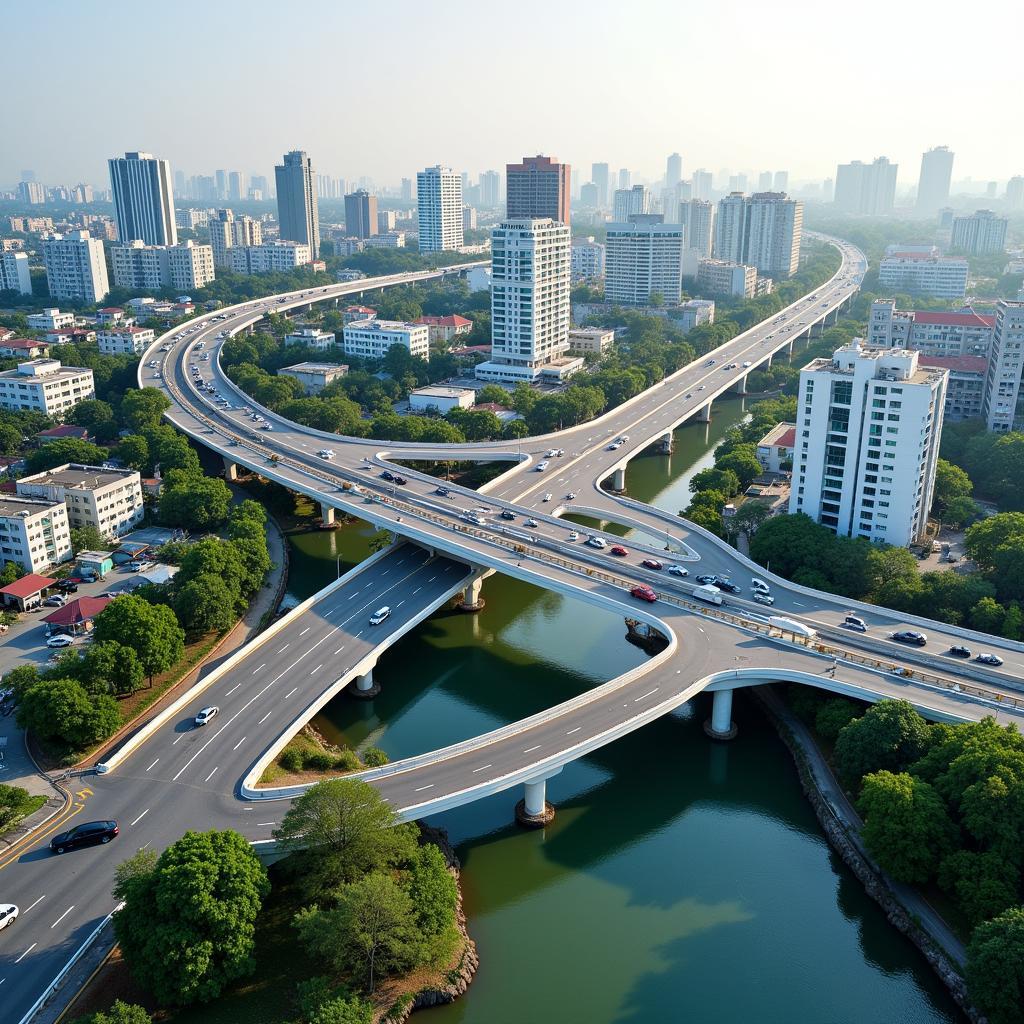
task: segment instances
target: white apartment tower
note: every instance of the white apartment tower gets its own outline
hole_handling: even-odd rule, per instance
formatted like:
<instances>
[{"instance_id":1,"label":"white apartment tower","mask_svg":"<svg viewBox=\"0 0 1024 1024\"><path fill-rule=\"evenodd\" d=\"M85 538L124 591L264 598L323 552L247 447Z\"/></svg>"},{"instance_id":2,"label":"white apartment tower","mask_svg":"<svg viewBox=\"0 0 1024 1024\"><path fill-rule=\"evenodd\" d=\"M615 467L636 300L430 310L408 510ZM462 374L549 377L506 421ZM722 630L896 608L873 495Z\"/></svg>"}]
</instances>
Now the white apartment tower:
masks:
<instances>
[{"instance_id":1,"label":"white apartment tower","mask_svg":"<svg viewBox=\"0 0 1024 1024\"><path fill-rule=\"evenodd\" d=\"M1005 251L1008 218L996 216L991 210L978 210L971 216L958 216L953 219L951 241L951 249L973 255L999 254Z\"/></svg>"},{"instance_id":2,"label":"white apartment tower","mask_svg":"<svg viewBox=\"0 0 1024 1024\"><path fill-rule=\"evenodd\" d=\"M613 221L617 223L626 223L633 214L642 215L651 213L651 195L648 189L642 185L637 185L630 189L621 188L615 191L613 205Z\"/></svg>"},{"instance_id":3,"label":"white apartment tower","mask_svg":"<svg viewBox=\"0 0 1024 1024\"><path fill-rule=\"evenodd\" d=\"M865 350L857 339L850 345L837 350L832 358L815 359L801 370L794 452L794 467L789 513L804 513L839 534L905 546L922 536L932 500L949 370L920 366L918 353L899 349Z\"/></svg>"},{"instance_id":4,"label":"white apartment tower","mask_svg":"<svg viewBox=\"0 0 1024 1024\"><path fill-rule=\"evenodd\" d=\"M988 431L1009 432L1022 422L1017 410L1021 387L1022 368L1024 368L1024 302L1000 300L997 304L983 405L983 413Z\"/></svg>"},{"instance_id":5,"label":"white apartment tower","mask_svg":"<svg viewBox=\"0 0 1024 1024\"><path fill-rule=\"evenodd\" d=\"M683 226L685 247L696 252L702 257L709 257L712 252L714 233L715 207L710 201L698 199L679 202L679 223Z\"/></svg>"},{"instance_id":6,"label":"white apartment tower","mask_svg":"<svg viewBox=\"0 0 1024 1024\"><path fill-rule=\"evenodd\" d=\"M43 255L51 298L58 300L78 300L93 304L101 302L110 291L102 242L89 236L87 231L82 230L52 236L43 242Z\"/></svg>"},{"instance_id":7,"label":"white apartment tower","mask_svg":"<svg viewBox=\"0 0 1024 1024\"><path fill-rule=\"evenodd\" d=\"M0 291L11 290L28 295L32 294L32 288L29 267L29 257L25 252L6 251L0 251Z\"/></svg>"},{"instance_id":8,"label":"white apartment tower","mask_svg":"<svg viewBox=\"0 0 1024 1024\"><path fill-rule=\"evenodd\" d=\"M948 203L954 155L948 147L943 146L928 150L922 155L916 204L919 211L927 215L933 215Z\"/></svg>"},{"instance_id":9,"label":"white apartment tower","mask_svg":"<svg viewBox=\"0 0 1024 1024\"><path fill-rule=\"evenodd\" d=\"M113 201L118 229L118 237L123 243L139 239L150 245L177 245L177 231L173 200L173 179L169 162L143 152L127 152L123 158L113 158L108 161Z\"/></svg>"},{"instance_id":10,"label":"white apartment tower","mask_svg":"<svg viewBox=\"0 0 1024 1024\"><path fill-rule=\"evenodd\" d=\"M627 305L647 305L656 292L667 306L680 303L684 236L684 229L681 225L664 224L660 215L632 215L628 223L611 223L607 226L604 295L606 302Z\"/></svg>"},{"instance_id":11,"label":"white apartment tower","mask_svg":"<svg viewBox=\"0 0 1024 1024\"><path fill-rule=\"evenodd\" d=\"M215 266L230 269L232 265L231 248L262 245L262 224L248 215L236 218L232 209L218 209L215 216L209 219L208 225Z\"/></svg>"},{"instance_id":12,"label":"white apartment tower","mask_svg":"<svg viewBox=\"0 0 1024 1024\"><path fill-rule=\"evenodd\" d=\"M714 255L716 259L753 266L762 275L777 279L787 278L797 271L802 234L803 205L783 193L765 192L746 197L742 193L734 192L719 202L714 229Z\"/></svg>"},{"instance_id":13,"label":"white apartment tower","mask_svg":"<svg viewBox=\"0 0 1024 1024\"><path fill-rule=\"evenodd\" d=\"M463 205L461 176L448 167L435 165L417 173L417 199L419 238L419 251L430 252L459 249L463 244Z\"/></svg>"}]
</instances>

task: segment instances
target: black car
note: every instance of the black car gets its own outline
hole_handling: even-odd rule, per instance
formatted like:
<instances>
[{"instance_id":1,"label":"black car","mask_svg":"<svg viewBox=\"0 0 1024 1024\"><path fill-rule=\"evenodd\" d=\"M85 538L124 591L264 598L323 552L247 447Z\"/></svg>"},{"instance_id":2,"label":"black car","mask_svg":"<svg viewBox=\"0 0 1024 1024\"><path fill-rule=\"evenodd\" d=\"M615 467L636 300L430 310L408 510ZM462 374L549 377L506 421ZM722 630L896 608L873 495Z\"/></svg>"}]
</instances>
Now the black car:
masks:
<instances>
[{"instance_id":1,"label":"black car","mask_svg":"<svg viewBox=\"0 0 1024 1024\"><path fill-rule=\"evenodd\" d=\"M740 594L742 591L741 587L731 582L720 580L718 580L714 585L720 589L733 594Z\"/></svg>"},{"instance_id":2,"label":"black car","mask_svg":"<svg viewBox=\"0 0 1024 1024\"><path fill-rule=\"evenodd\" d=\"M401 476L397 475L392 475L392 482L398 485L403 486L408 483L407 479Z\"/></svg>"},{"instance_id":3,"label":"black car","mask_svg":"<svg viewBox=\"0 0 1024 1024\"><path fill-rule=\"evenodd\" d=\"M948 653L953 656L965 658L969 658L973 655L971 651L968 647L961 645L951 646Z\"/></svg>"},{"instance_id":4,"label":"black car","mask_svg":"<svg viewBox=\"0 0 1024 1024\"><path fill-rule=\"evenodd\" d=\"M710 575L701 575L696 578L696 582L701 585L716 585L718 581L716 576Z\"/></svg>"},{"instance_id":5,"label":"black car","mask_svg":"<svg viewBox=\"0 0 1024 1024\"><path fill-rule=\"evenodd\" d=\"M919 646L924 646L927 642L927 636L920 632L909 630L902 630L890 634L890 639L903 643L912 644Z\"/></svg>"},{"instance_id":6,"label":"black car","mask_svg":"<svg viewBox=\"0 0 1024 1024\"><path fill-rule=\"evenodd\" d=\"M435 494L446 497L450 495L450 490L446 487L440 486L435 489Z\"/></svg>"},{"instance_id":7,"label":"black car","mask_svg":"<svg viewBox=\"0 0 1024 1024\"><path fill-rule=\"evenodd\" d=\"M63 593L76 593L78 590L78 584L68 580L58 582L57 589Z\"/></svg>"},{"instance_id":8,"label":"black car","mask_svg":"<svg viewBox=\"0 0 1024 1024\"><path fill-rule=\"evenodd\" d=\"M68 850L98 843L106 844L120 833L117 822L113 820L105 820L82 823L65 832L59 833L50 840L50 849L57 854L61 854Z\"/></svg>"},{"instance_id":9,"label":"black car","mask_svg":"<svg viewBox=\"0 0 1024 1024\"><path fill-rule=\"evenodd\" d=\"M396 479L395 475L388 470L384 470L380 475L381 478L385 480L393 483Z\"/></svg>"},{"instance_id":10,"label":"black car","mask_svg":"<svg viewBox=\"0 0 1024 1024\"><path fill-rule=\"evenodd\" d=\"M500 514L500 517L505 520L511 521L516 519L516 514L508 509L504 509Z\"/></svg>"}]
</instances>

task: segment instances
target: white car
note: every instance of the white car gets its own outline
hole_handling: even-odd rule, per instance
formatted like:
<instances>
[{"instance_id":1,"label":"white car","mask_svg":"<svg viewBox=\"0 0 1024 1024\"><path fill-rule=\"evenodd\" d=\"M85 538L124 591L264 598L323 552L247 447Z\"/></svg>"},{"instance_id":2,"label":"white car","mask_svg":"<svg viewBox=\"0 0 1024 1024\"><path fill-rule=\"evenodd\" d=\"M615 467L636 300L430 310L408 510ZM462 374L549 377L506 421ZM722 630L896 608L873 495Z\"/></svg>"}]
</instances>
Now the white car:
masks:
<instances>
[{"instance_id":1,"label":"white car","mask_svg":"<svg viewBox=\"0 0 1024 1024\"><path fill-rule=\"evenodd\" d=\"M551 448L546 453L546 458L551 458L556 457L558 453L557 449Z\"/></svg>"},{"instance_id":2,"label":"white car","mask_svg":"<svg viewBox=\"0 0 1024 1024\"><path fill-rule=\"evenodd\" d=\"M325 460L329 460L334 458L335 454L334 450L328 449L320 449L317 453L318 457Z\"/></svg>"},{"instance_id":3,"label":"white car","mask_svg":"<svg viewBox=\"0 0 1024 1024\"><path fill-rule=\"evenodd\" d=\"M603 549L607 547L607 543L602 538L595 536L590 536L586 542L587 545L599 549Z\"/></svg>"},{"instance_id":4,"label":"white car","mask_svg":"<svg viewBox=\"0 0 1024 1024\"><path fill-rule=\"evenodd\" d=\"M687 569L679 565L669 565L666 571L670 574L681 577L687 577L689 574Z\"/></svg>"},{"instance_id":5,"label":"white car","mask_svg":"<svg viewBox=\"0 0 1024 1024\"><path fill-rule=\"evenodd\" d=\"M17 905L11 904L0 904L0 931L14 924L19 914L19 909Z\"/></svg>"},{"instance_id":6,"label":"white car","mask_svg":"<svg viewBox=\"0 0 1024 1024\"><path fill-rule=\"evenodd\" d=\"M369 620L370 625L378 625L384 622L391 614L391 610L389 606L383 606L373 613Z\"/></svg>"},{"instance_id":7,"label":"white car","mask_svg":"<svg viewBox=\"0 0 1024 1024\"><path fill-rule=\"evenodd\" d=\"M549 462L545 460L537 464L536 470L542 472L548 468Z\"/></svg>"},{"instance_id":8,"label":"white car","mask_svg":"<svg viewBox=\"0 0 1024 1024\"><path fill-rule=\"evenodd\" d=\"M194 722L195 726L203 726L209 723L219 712L219 706L210 706L200 710L194 718Z\"/></svg>"},{"instance_id":9,"label":"white car","mask_svg":"<svg viewBox=\"0 0 1024 1024\"><path fill-rule=\"evenodd\" d=\"M144 567L144 563L137 561L129 561L126 566L126 570L130 572L138 572L142 571Z\"/></svg>"},{"instance_id":10,"label":"white car","mask_svg":"<svg viewBox=\"0 0 1024 1024\"><path fill-rule=\"evenodd\" d=\"M568 537L568 541L578 541L580 534L576 531L571 531Z\"/></svg>"},{"instance_id":11,"label":"white car","mask_svg":"<svg viewBox=\"0 0 1024 1024\"><path fill-rule=\"evenodd\" d=\"M547 502L551 501L553 496L552 492L545 492L542 498L542 502Z\"/></svg>"},{"instance_id":12,"label":"white car","mask_svg":"<svg viewBox=\"0 0 1024 1024\"><path fill-rule=\"evenodd\" d=\"M66 634L58 634L47 639L46 646L52 649L70 647L74 642L72 637Z\"/></svg>"}]
</instances>

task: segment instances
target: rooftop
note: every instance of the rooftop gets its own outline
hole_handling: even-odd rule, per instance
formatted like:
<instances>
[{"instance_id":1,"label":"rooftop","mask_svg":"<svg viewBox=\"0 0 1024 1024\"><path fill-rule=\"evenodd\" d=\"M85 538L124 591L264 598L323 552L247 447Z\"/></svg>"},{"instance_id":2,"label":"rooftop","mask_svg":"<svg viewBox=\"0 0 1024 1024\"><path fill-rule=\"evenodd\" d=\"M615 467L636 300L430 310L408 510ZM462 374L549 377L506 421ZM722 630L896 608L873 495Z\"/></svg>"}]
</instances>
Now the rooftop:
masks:
<instances>
[{"instance_id":1,"label":"rooftop","mask_svg":"<svg viewBox=\"0 0 1024 1024\"><path fill-rule=\"evenodd\" d=\"M923 366L946 369L953 371L975 373L983 376L987 372L988 360L981 356L928 356L919 354L919 363Z\"/></svg>"},{"instance_id":2,"label":"rooftop","mask_svg":"<svg viewBox=\"0 0 1024 1024\"><path fill-rule=\"evenodd\" d=\"M292 371L304 373L327 373L337 371L347 373L349 368L347 364L332 364L307 361L285 367L282 367L280 372L287 371Z\"/></svg>"},{"instance_id":3,"label":"rooftop","mask_svg":"<svg viewBox=\"0 0 1024 1024\"><path fill-rule=\"evenodd\" d=\"M979 314L972 310L957 313L923 312L914 311L912 315L915 323L925 325L988 328L992 328L995 323L995 316Z\"/></svg>"},{"instance_id":4,"label":"rooftop","mask_svg":"<svg viewBox=\"0 0 1024 1024\"><path fill-rule=\"evenodd\" d=\"M9 497L0 493L0 518L12 518L33 516L59 506L64 503L44 500L15 497Z\"/></svg>"},{"instance_id":5,"label":"rooftop","mask_svg":"<svg viewBox=\"0 0 1024 1024\"><path fill-rule=\"evenodd\" d=\"M455 314L446 316L422 316L415 321L416 324L421 324L430 326L449 327L472 326L472 321Z\"/></svg>"},{"instance_id":6,"label":"rooftop","mask_svg":"<svg viewBox=\"0 0 1024 1024\"><path fill-rule=\"evenodd\" d=\"M767 447L777 446L790 448L794 447L796 434L796 425L792 423L780 422L774 427L758 442L758 446Z\"/></svg>"},{"instance_id":7,"label":"rooftop","mask_svg":"<svg viewBox=\"0 0 1024 1024\"><path fill-rule=\"evenodd\" d=\"M42 621L55 625L77 625L95 617L109 605L113 598L108 596L86 596L76 599L61 607L44 617Z\"/></svg>"},{"instance_id":8,"label":"rooftop","mask_svg":"<svg viewBox=\"0 0 1024 1024\"><path fill-rule=\"evenodd\" d=\"M78 464L67 464L33 475L24 477L18 482L22 484L58 485L82 489L95 489L139 474L134 470L87 466Z\"/></svg>"},{"instance_id":9,"label":"rooftop","mask_svg":"<svg viewBox=\"0 0 1024 1024\"><path fill-rule=\"evenodd\" d=\"M415 389L409 394L426 397L443 398L458 398L468 393L472 394L474 390L466 388L435 386L427 386Z\"/></svg>"},{"instance_id":10,"label":"rooftop","mask_svg":"<svg viewBox=\"0 0 1024 1024\"><path fill-rule=\"evenodd\" d=\"M0 589L0 593L23 599L34 595L45 589L54 585L56 581L54 578L33 574L28 574Z\"/></svg>"},{"instance_id":11,"label":"rooftop","mask_svg":"<svg viewBox=\"0 0 1024 1024\"><path fill-rule=\"evenodd\" d=\"M424 324L417 322L408 322L373 319L369 319L354 321L344 326L346 332L350 330L410 330L424 327Z\"/></svg>"}]
</instances>

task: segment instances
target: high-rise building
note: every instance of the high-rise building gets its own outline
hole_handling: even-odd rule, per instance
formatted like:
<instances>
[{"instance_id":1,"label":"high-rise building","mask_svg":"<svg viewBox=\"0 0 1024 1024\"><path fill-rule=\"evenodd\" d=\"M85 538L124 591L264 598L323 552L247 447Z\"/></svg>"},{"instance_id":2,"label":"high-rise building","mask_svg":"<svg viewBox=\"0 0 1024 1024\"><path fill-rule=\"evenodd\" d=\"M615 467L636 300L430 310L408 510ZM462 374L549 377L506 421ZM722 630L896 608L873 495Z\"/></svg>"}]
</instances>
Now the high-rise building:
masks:
<instances>
[{"instance_id":1,"label":"high-rise building","mask_svg":"<svg viewBox=\"0 0 1024 1024\"><path fill-rule=\"evenodd\" d=\"M304 151L292 151L284 155L283 164L275 166L275 172L280 240L303 244L309 247L312 259L318 259L320 239L315 170L309 157Z\"/></svg>"},{"instance_id":2,"label":"high-rise building","mask_svg":"<svg viewBox=\"0 0 1024 1024\"><path fill-rule=\"evenodd\" d=\"M703 257L711 256L714 234L715 207L711 202L698 199L679 202L679 223L683 224L685 248L696 251Z\"/></svg>"},{"instance_id":3,"label":"high-rise building","mask_svg":"<svg viewBox=\"0 0 1024 1024\"><path fill-rule=\"evenodd\" d=\"M603 277L605 270L605 245L596 242L594 236L589 236L585 239L573 241L571 248L571 274L573 280L591 280Z\"/></svg>"},{"instance_id":4,"label":"high-rise building","mask_svg":"<svg viewBox=\"0 0 1024 1024\"><path fill-rule=\"evenodd\" d=\"M29 269L29 256L23 252L2 250L0 254L0 291L9 290L28 295L32 295L32 287Z\"/></svg>"},{"instance_id":5,"label":"high-rise building","mask_svg":"<svg viewBox=\"0 0 1024 1024\"><path fill-rule=\"evenodd\" d=\"M186 198L186 181L184 173L181 169L174 171L174 182L173 187L175 198Z\"/></svg>"},{"instance_id":6,"label":"high-rise building","mask_svg":"<svg viewBox=\"0 0 1024 1024\"><path fill-rule=\"evenodd\" d=\"M539 155L535 157L524 157L519 164L507 164L506 169L506 203L508 220L531 218L550 219L568 224L570 220L570 166L548 157Z\"/></svg>"},{"instance_id":7,"label":"high-rise building","mask_svg":"<svg viewBox=\"0 0 1024 1024\"><path fill-rule=\"evenodd\" d=\"M491 360L476 366L476 376L481 379L510 382L535 380L547 370L559 375L559 358L569 349L571 236L568 224L549 218L520 218L504 220L492 233L491 323L492 345Z\"/></svg>"},{"instance_id":8,"label":"high-rise building","mask_svg":"<svg viewBox=\"0 0 1024 1024\"><path fill-rule=\"evenodd\" d=\"M745 192L747 188L748 182L747 175L743 173L739 173L729 176L728 183L728 192Z\"/></svg>"},{"instance_id":9,"label":"high-rise building","mask_svg":"<svg viewBox=\"0 0 1024 1024\"><path fill-rule=\"evenodd\" d=\"M417 173L417 206L419 233L419 251L426 252L459 249L463 244L463 208L461 176L448 167L435 165Z\"/></svg>"},{"instance_id":10,"label":"high-rise building","mask_svg":"<svg viewBox=\"0 0 1024 1024\"><path fill-rule=\"evenodd\" d=\"M755 267L760 275L777 279L790 277L798 268L802 229L803 206L783 193L756 193L750 197L734 192L720 201L714 227L714 257L719 259Z\"/></svg>"},{"instance_id":11,"label":"high-rise building","mask_svg":"<svg viewBox=\"0 0 1024 1024\"><path fill-rule=\"evenodd\" d=\"M713 253L715 258L739 264L746 264L745 255L748 206L747 199L741 192L733 192L719 201L714 222L714 232Z\"/></svg>"},{"instance_id":12,"label":"high-rise building","mask_svg":"<svg viewBox=\"0 0 1024 1024\"><path fill-rule=\"evenodd\" d=\"M463 210L463 226L464 234L468 231L477 229L478 224L477 215L477 210L473 207L468 205L464 205Z\"/></svg>"},{"instance_id":13,"label":"high-rise building","mask_svg":"<svg viewBox=\"0 0 1024 1024\"><path fill-rule=\"evenodd\" d=\"M139 239L110 248L115 286L135 290L153 291L168 288L187 293L203 288L215 279L214 253L211 245L201 245L189 240L178 246L148 246Z\"/></svg>"},{"instance_id":14,"label":"high-rise building","mask_svg":"<svg viewBox=\"0 0 1024 1024\"><path fill-rule=\"evenodd\" d=\"M885 255L879 262L879 284L890 293L903 292L921 294L936 298L961 298L965 295L968 277L968 261L959 257L940 257L927 252L908 252L894 251Z\"/></svg>"},{"instance_id":15,"label":"high-rise building","mask_svg":"<svg viewBox=\"0 0 1024 1024\"><path fill-rule=\"evenodd\" d=\"M33 205L40 205L45 203L46 197L45 188L40 184L34 181L22 181L18 184L17 191L18 200L24 204Z\"/></svg>"},{"instance_id":16,"label":"high-rise building","mask_svg":"<svg viewBox=\"0 0 1024 1024\"><path fill-rule=\"evenodd\" d=\"M832 358L815 359L801 370L789 513L805 513L838 534L904 546L922 537L932 501L949 370L920 365L918 353L900 349L872 350L862 348L859 339L835 352Z\"/></svg>"},{"instance_id":17,"label":"high-rise building","mask_svg":"<svg viewBox=\"0 0 1024 1024\"><path fill-rule=\"evenodd\" d=\"M772 180L773 176L771 171L764 171L759 174L758 184L759 192L771 191L772 185Z\"/></svg>"},{"instance_id":18,"label":"high-rise building","mask_svg":"<svg viewBox=\"0 0 1024 1024\"><path fill-rule=\"evenodd\" d=\"M651 198L649 190L644 185L638 185L631 188L621 188L615 191L613 206L613 221L617 223L626 223L631 215L638 214L647 214L651 212Z\"/></svg>"},{"instance_id":19,"label":"high-rise building","mask_svg":"<svg viewBox=\"0 0 1024 1024\"><path fill-rule=\"evenodd\" d=\"M917 209L922 213L930 216L948 203L954 155L947 146L943 146L928 150L922 155L917 196Z\"/></svg>"},{"instance_id":20,"label":"high-rise building","mask_svg":"<svg viewBox=\"0 0 1024 1024\"><path fill-rule=\"evenodd\" d=\"M580 202L583 207L593 209L597 209L601 204L599 196L599 189L597 184L593 182L589 182L581 185L580 196Z\"/></svg>"},{"instance_id":21,"label":"high-rise building","mask_svg":"<svg viewBox=\"0 0 1024 1024\"><path fill-rule=\"evenodd\" d=\"M631 173L629 169L621 168L618 173L618 187L620 190L625 189L629 189L631 186Z\"/></svg>"},{"instance_id":22,"label":"high-rise building","mask_svg":"<svg viewBox=\"0 0 1024 1024\"><path fill-rule=\"evenodd\" d=\"M609 195L610 173L608 163L593 163L592 168L591 179L597 187L598 191L599 201L598 206L604 206L608 203Z\"/></svg>"},{"instance_id":23,"label":"high-rise building","mask_svg":"<svg viewBox=\"0 0 1024 1024\"><path fill-rule=\"evenodd\" d=\"M414 197L413 188L413 183L411 178L403 177L401 181L400 191L402 202L412 202Z\"/></svg>"},{"instance_id":24,"label":"high-rise building","mask_svg":"<svg viewBox=\"0 0 1024 1024\"><path fill-rule=\"evenodd\" d=\"M1006 188L1005 199L1008 206L1014 209L1021 207L1024 203L1024 176L1014 176L1008 180Z\"/></svg>"},{"instance_id":25,"label":"high-rise building","mask_svg":"<svg viewBox=\"0 0 1024 1024\"><path fill-rule=\"evenodd\" d=\"M349 236L364 239L377 234L377 197L369 194L366 190L359 190L344 196L346 232Z\"/></svg>"},{"instance_id":26,"label":"high-rise building","mask_svg":"<svg viewBox=\"0 0 1024 1024\"><path fill-rule=\"evenodd\" d=\"M250 175L250 185L252 190L259 191L264 199L270 198L270 194L268 178L263 175Z\"/></svg>"},{"instance_id":27,"label":"high-rise building","mask_svg":"<svg viewBox=\"0 0 1024 1024\"><path fill-rule=\"evenodd\" d=\"M604 301L625 305L646 305L658 297L666 305L678 305L681 297L683 242L684 231L680 225L664 224L660 214L632 214L627 222L607 225Z\"/></svg>"},{"instance_id":28,"label":"high-rise building","mask_svg":"<svg viewBox=\"0 0 1024 1024\"><path fill-rule=\"evenodd\" d=\"M693 172L692 181L692 198L699 199L708 200L712 198L713 190L713 176L711 172L701 169L699 169Z\"/></svg>"},{"instance_id":29,"label":"high-rise building","mask_svg":"<svg viewBox=\"0 0 1024 1024\"><path fill-rule=\"evenodd\" d=\"M127 152L123 158L113 158L108 161L119 240L126 242L139 239L150 245L175 245L177 241L176 224L173 201L172 175L169 162L143 152Z\"/></svg>"},{"instance_id":30,"label":"high-rise building","mask_svg":"<svg viewBox=\"0 0 1024 1024\"><path fill-rule=\"evenodd\" d=\"M898 165L890 163L886 157L878 157L870 166L859 161L838 165L835 182L834 199L836 207L847 212L874 215L884 215L893 212Z\"/></svg>"},{"instance_id":31,"label":"high-rise building","mask_svg":"<svg viewBox=\"0 0 1024 1024\"><path fill-rule=\"evenodd\" d=\"M876 300L872 302L868 324L867 346L874 348L906 348L920 351L923 355L954 358L963 357L987 357L991 348L995 319L994 315L977 313L969 307L957 312L936 312L895 309L895 300Z\"/></svg>"},{"instance_id":32,"label":"high-rise building","mask_svg":"<svg viewBox=\"0 0 1024 1024\"><path fill-rule=\"evenodd\" d=\"M227 199L227 171L224 169L217 169L214 176L217 198L222 199Z\"/></svg>"},{"instance_id":33,"label":"high-rise building","mask_svg":"<svg viewBox=\"0 0 1024 1024\"><path fill-rule=\"evenodd\" d=\"M493 208L500 205L501 197L501 177L500 172L493 170L487 170L480 175L481 206L488 208Z\"/></svg>"},{"instance_id":34,"label":"high-rise building","mask_svg":"<svg viewBox=\"0 0 1024 1024\"><path fill-rule=\"evenodd\" d=\"M1024 368L1024 302L999 300L997 304L983 408L987 429L996 432L1007 432L1020 429L1024 422L1024 415L1017 409L1021 398L1021 379Z\"/></svg>"},{"instance_id":35,"label":"high-rise building","mask_svg":"<svg viewBox=\"0 0 1024 1024\"><path fill-rule=\"evenodd\" d=\"M208 226L211 247L215 266L227 269L231 267L231 257L230 250L234 247L233 230L234 212L230 209L219 209L214 216L209 217Z\"/></svg>"},{"instance_id":36,"label":"high-rise building","mask_svg":"<svg viewBox=\"0 0 1024 1024\"><path fill-rule=\"evenodd\" d=\"M102 301L110 291L102 241L89 237L87 230L69 232L65 235L55 234L43 242L43 255L50 295L52 299L78 300L92 304Z\"/></svg>"},{"instance_id":37,"label":"high-rise building","mask_svg":"<svg viewBox=\"0 0 1024 1024\"><path fill-rule=\"evenodd\" d=\"M682 160L681 156L678 152L674 152L667 158L666 167L666 175L665 184L667 188L671 188L677 185L682 179Z\"/></svg>"},{"instance_id":38,"label":"high-rise building","mask_svg":"<svg viewBox=\"0 0 1024 1024\"><path fill-rule=\"evenodd\" d=\"M788 191L788 171L776 171L774 175L773 187L769 190L777 192L784 192Z\"/></svg>"},{"instance_id":39,"label":"high-rise building","mask_svg":"<svg viewBox=\"0 0 1024 1024\"><path fill-rule=\"evenodd\" d=\"M1005 252L1008 219L996 216L991 210L978 210L971 216L959 216L954 218L952 224L951 249L971 255L985 255Z\"/></svg>"},{"instance_id":40,"label":"high-rise building","mask_svg":"<svg viewBox=\"0 0 1024 1024\"><path fill-rule=\"evenodd\" d=\"M230 171L228 178L228 199L235 201L240 201L246 198L248 189L245 173L238 171Z\"/></svg>"}]
</instances>

